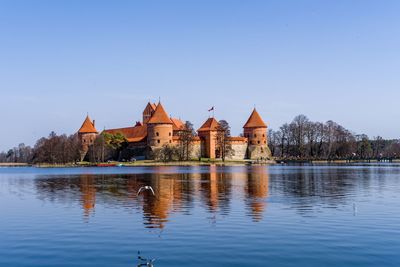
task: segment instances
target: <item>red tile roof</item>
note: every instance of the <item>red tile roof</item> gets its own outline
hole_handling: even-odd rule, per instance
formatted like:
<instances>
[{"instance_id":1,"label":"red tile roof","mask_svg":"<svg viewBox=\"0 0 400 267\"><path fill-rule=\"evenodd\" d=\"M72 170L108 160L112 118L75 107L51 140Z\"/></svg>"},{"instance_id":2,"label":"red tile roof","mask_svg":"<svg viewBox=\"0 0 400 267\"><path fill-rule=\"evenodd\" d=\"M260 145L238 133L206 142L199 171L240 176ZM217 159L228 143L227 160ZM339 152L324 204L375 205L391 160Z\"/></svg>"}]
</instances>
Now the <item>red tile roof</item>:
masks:
<instances>
[{"instance_id":1,"label":"red tile roof","mask_svg":"<svg viewBox=\"0 0 400 267\"><path fill-rule=\"evenodd\" d=\"M246 123L243 127L244 128L267 128L266 124L264 122L259 114L256 109L254 109Z\"/></svg>"},{"instance_id":2,"label":"red tile roof","mask_svg":"<svg viewBox=\"0 0 400 267\"><path fill-rule=\"evenodd\" d=\"M172 122L170 119L161 103L159 103L156 108L154 113L148 122L148 124L172 124Z\"/></svg>"},{"instance_id":3,"label":"red tile roof","mask_svg":"<svg viewBox=\"0 0 400 267\"><path fill-rule=\"evenodd\" d=\"M218 121L214 118L210 118L197 130L200 131L216 131L218 129L219 125Z\"/></svg>"},{"instance_id":4,"label":"red tile roof","mask_svg":"<svg viewBox=\"0 0 400 267\"><path fill-rule=\"evenodd\" d=\"M94 124L89 117L90 116L87 116L78 132L79 133L98 133L94 125Z\"/></svg>"},{"instance_id":5,"label":"red tile roof","mask_svg":"<svg viewBox=\"0 0 400 267\"><path fill-rule=\"evenodd\" d=\"M171 122L172 120L173 125L173 129L174 131L183 130L185 128L185 124L182 120L175 118L170 118Z\"/></svg>"},{"instance_id":6,"label":"red tile roof","mask_svg":"<svg viewBox=\"0 0 400 267\"><path fill-rule=\"evenodd\" d=\"M155 110L156 110L157 105L154 103L149 103L152 109Z\"/></svg>"},{"instance_id":7,"label":"red tile roof","mask_svg":"<svg viewBox=\"0 0 400 267\"><path fill-rule=\"evenodd\" d=\"M119 133L123 134L128 141L129 142L138 142L145 141L147 137L147 128L146 124L141 126L130 127L114 129L109 129L105 130L106 133L115 134Z\"/></svg>"}]
</instances>

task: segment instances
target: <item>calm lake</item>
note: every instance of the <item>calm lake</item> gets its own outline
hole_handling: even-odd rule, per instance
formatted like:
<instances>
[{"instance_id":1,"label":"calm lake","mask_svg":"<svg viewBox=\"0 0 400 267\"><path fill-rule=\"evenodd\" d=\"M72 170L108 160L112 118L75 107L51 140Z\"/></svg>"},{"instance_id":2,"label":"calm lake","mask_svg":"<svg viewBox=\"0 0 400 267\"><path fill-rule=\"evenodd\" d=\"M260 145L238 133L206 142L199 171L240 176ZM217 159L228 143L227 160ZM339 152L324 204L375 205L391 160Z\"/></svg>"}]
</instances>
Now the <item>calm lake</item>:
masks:
<instances>
[{"instance_id":1,"label":"calm lake","mask_svg":"<svg viewBox=\"0 0 400 267\"><path fill-rule=\"evenodd\" d=\"M138 266L138 250L143 258L155 258L154 266L383 266L400 266L400 165L392 164L372 165L272 166L242 167L146 167L46 169L30 168L0 168L0 266ZM137 194L141 186L152 186L155 196L149 189Z\"/></svg>"}]
</instances>

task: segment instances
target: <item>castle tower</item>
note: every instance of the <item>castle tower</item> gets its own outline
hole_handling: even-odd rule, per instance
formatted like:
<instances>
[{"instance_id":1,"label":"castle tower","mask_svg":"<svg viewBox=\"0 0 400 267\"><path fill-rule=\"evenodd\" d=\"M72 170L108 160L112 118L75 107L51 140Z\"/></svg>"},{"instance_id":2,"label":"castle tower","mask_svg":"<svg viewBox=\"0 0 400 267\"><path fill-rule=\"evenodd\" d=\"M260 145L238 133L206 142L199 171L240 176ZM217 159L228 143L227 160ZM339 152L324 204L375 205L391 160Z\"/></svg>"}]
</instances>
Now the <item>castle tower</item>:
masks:
<instances>
[{"instance_id":1,"label":"castle tower","mask_svg":"<svg viewBox=\"0 0 400 267\"><path fill-rule=\"evenodd\" d=\"M93 145L97 135L98 135L98 132L95 127L95 121L90 119L88 115L87 116L78 132L78 136L79 136L81 143L81 158L80 160L82 161L86 155L88 151L90 146Z\"/></svg>"},{"instance_id":2,"label":"castle tower","mask_svg":"<svg viewBox=\"0 0 400 267\"><path fill-rule=\"evenodd\" d=\"M147 140L147 144L152 147L161 147L166 144L171 144L172 142L173 124L161 103L159 103L156 108L153 114L147 123L147 132L148 136Z\"/></svg>"},{"instance_id":3,"label":"castle tower","mask_svg":"<svg viewBox=\"0 0 400 267\"><path fill-rule=\"evenodd\" d=\"M218 155L216 154L218 154L216 146L217 141L216 143L217 132L220 126L218 122L215 118L209 118L198 130L198 134L200 138L202 141L201 156L206 158L215 159Z\"/></svg>"},{"instance_id":4,"label":"castle tower","mask_svg":"<svg viewBox=\"0 0 400 267\"><path fill-rule=\"evenodd\" d=\"M259 114L256 109L254 109L246 123L243 127L244 129L244 135L248 140L248 151L247 155L249 159L271 159L271 153L268 147L267 132L267 126L264 122Z\"/></svg>"},{"instance_id":5,"label":"castle tower","mask_svg":"<svg viewBox=\"0 0 400 267\"><path fill-rule=\"evenodd\" d=\"M143 118L143 124L147 124L147 123L150 119L154 113L156 109L157 105L149 102L148 103L145 108L142 114Z\"/></svg>"}]
</instances>

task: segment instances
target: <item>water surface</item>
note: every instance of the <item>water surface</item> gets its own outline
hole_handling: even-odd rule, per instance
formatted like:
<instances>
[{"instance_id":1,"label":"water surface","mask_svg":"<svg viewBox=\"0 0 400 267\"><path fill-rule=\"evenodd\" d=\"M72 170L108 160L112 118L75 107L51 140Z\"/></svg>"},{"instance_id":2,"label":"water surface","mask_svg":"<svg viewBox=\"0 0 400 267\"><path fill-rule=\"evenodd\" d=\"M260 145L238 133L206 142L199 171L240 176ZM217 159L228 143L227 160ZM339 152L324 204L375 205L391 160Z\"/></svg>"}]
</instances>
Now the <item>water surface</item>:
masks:
<instances>
[{"instance_id":1,"label":"water surface","mask_svg":"<svg viewBox=\"0 0 400 267\"><path fill-rule=\"evenodd\" d=\"M155 266L375 266L400 266L400 166L393 164L381 165L321 166L203 167L83 168L66 169L0 168L0 266L137 266L137 250L145 257L156 258ZM149 190L137 195L138 188L149 184L155 190L155 197Z\"/></svg>"}]
</instances>

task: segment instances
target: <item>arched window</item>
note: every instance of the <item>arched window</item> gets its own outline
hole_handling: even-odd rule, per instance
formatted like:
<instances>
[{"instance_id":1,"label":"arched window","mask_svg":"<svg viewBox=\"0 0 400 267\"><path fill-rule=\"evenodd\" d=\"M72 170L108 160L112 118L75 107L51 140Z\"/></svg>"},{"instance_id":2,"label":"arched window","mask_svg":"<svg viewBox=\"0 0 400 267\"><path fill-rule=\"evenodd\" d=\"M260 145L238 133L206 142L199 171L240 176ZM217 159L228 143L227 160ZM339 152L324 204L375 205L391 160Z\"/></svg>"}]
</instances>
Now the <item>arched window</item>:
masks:
<instances>
[{"instance_id":1,"label":"arched window","mask_svg":"<svg viewBox=\"0 0 400 267\"><path fill-rule=\"evenodd\" d=\"M169 136L171 136L171 132L169 132Z\"/></svg>"},{"instance_id":2,"label":"arched window","mask_svg":"<svg viewBox=\"0 0 400 267\"><path fill-rule=\"evenodd\" d=\"M256 142L259 144L260 144L260 141Z\"/></svg>"},{"instance_id":3,"label":"arched window","mask_svg":"<svg viewBox=\"0 0 400 267\"><path fill-rule=\"evenodd\" d=\"M160 140L158 138L157 143L160 143Z\"/></svg>"},{"instance_id":4,"label":"arched window","mask_svg":"<svg viewBox=\"0 0 400 267\"><path fill-rule=\"evenodd\" d=\"M156 136L159 136L159 132L156 132Z\"/></svg>"},{"instance_id":5,"label":"arched window","mask_svg":"<svg viewBox=\"0 0 400 267\"><path fill-rule=\"evenodd\" d=\"M254 134L254 137L257 137L257 134Z\"/></svg>"}]
</instances>

